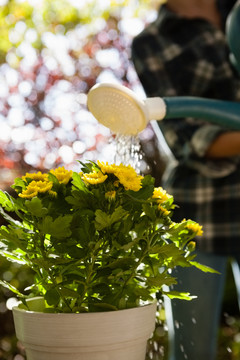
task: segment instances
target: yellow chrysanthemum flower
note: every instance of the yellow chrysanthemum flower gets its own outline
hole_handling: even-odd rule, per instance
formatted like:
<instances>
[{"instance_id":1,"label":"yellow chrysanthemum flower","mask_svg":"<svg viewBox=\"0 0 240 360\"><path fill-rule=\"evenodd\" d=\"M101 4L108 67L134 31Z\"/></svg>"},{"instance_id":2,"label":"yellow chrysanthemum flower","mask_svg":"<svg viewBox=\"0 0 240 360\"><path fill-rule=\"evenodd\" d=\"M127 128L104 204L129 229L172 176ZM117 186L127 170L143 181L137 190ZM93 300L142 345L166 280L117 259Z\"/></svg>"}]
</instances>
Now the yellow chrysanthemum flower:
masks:
<instances>
[{"instance_id":1,"label":"yellow chrysanthemum flower","mask_svg":"<svg viewBox=\"0 0 240 360\"><path fill-rule=\"evenodd\" d=\"M25 182L27 179L28 178L32 180L39 181L47 181L48 179L48 174L43 174L43 173L39 171L38 173L27 173L23 176L22 177L22 178Z\"/></svg>"},{"instance_id":2,"label":"yellow chrysanthemum flower","mask_svg":"<svg viewBox=\"0 0 240 360\"><path fill-rule=\"evenodd\" d=\"M49 195L53 197L57 197L57 192L55 191L49 190Z\"/></svg>"},{"instance_id":3,"label":"yellow chrysanthemum flower","mask_svg":"<svg viewBox=\"0 0 240 360\"><path fill-rule=\"evenodd\" d=\"M120 166L116 166L116 169L114 173L117 178L118 178L120 183L123 185L126 190L138 191L140 190L142 186L141 182L143 178L142 176L137 174L136 172L130 165L126 166L122 164L118 165Z\"/></svg>"},{"instance_id":4,"label":"yellow chrysanthemum flower","mask_svg":"<svg viewBox=\"0 0 240 360\"><path fill-rule=\"evenodd\" d=\"M105 198L111 201L112 200L114 200L116 196L116 191L109 191L105 193Z\"/></svg>"},{"instance_id":5,"label":"yellow chrysanthemum flower","mask_svg":"<svg viewBox=\"0 0 240 360\"><path fill-rule=\"evenodd\" d=\"M171 199L171 195L170 195L161 187L157 187L159 188L154 188L154 191L152 197L153 199L157 199L157 202L160 204L169 199L170 197Z\"/></svg>"},{"instance_id":6,"label":"yellow chrysanthemum flower","mask_svg":"<svg viewBox=\"0 0 240 360\"><path fill-rule=\"evenodd\" d=\"M32 181L27 187L26 189L22 191L23 192L19 194L19 197L26 198L32 198L36 196L37 196L38 192L38 188L37 183L36 181Z\"/></svg>"},{"instance_id":7,"label":"yellow chrysanthemum flower","mask_svg":"<svg viewBox=\"0 0 240 360\"><path fill-rule=\"evenodd\" d=\"M158 205L158 210L162 212L164 214L162 215L168 216L170 213L170 211L169 211L162 206L160 205Z\"/></svg>"},{"instance_id":8,"label":"yellow chrysanthemum flower","mask_svg":"<svg viewBox=\"0 0 240 360\"><path fill-rule=\"evenodd\" d=\"M109 174L113 173L113 174L117 171L118 167L117 165L113 164L108 164L108 162L104 163L105 162L100 162L98 159L97 163L100 168L102 173L105 174L105 173Z\"/></svg>"},{"instance_id":9,"label":"yellow chrysanthemum flower","mask_svg":"<svg viewBox=\"0 0 240 360\"><path fill-rule=\"evenodd\" d=\"M190 241L187 245L188 250L190 251L194 251L196 248L196 242L194 241Z\"/></svg>"},{"instance_id":10,"label":"yellow chrysanthemum flower","mask_svg":"<svg viewBox=\"0 0 240 360\"><path fill-rule=\"evenodd\" d=\"M48 191L52 189L53 183L48 181L37 181L36 183L38 188L38 192L43 193Z\"/></svg>"},{"instance_id":11,"label":"yellow chrysanthemum flower","mask_svg":"<svg viewBox=\"0 0 240 360\"><path fill-rule=\"evenodd\" d=\"M26 189L22 191L23 192L19 194L19 197L26 198L32 198L38 195L38 193L42 193L50 191L53 185L53 183L52 182L44 181L37 181L33 180L27 187Z\"/></svg>"},{"instance_id":12,"label":"yellow chrysanthemum flower","mask_svg":"<svg viewBox=\"0 0 240 360\"><path fill-rule=\"evenodd\" d=\"M188 223L187 225L186 223L186 228L194 232L195 234L196 232L196 236L202 236L203 234L202 226L197 223Z\"/></svg>"},{"instance_id":13,"label":"yellow chrysanthemum flower","mask_svg":"<svg viewBox=\"0 0 240 360\"><path fill-rule=\"evenodd\" d=\"M27 188L29 189L24 190L23 192L19 194L19 197L25 198L29 199L27 198L32 198L36 196L37 196L38 193L39 192L33 189Z\"/></svg>"},{"instance_id":14,"label":"yellow chrysanthemum flower","mask_svg":"<svg viewBox=\"0 0 240 360\"><path fill-rule=\"evenodd\" d=\"M98 165L100 168L103 174L107 173L108 174L113 174L118 178L120 183L123 185L126 190L130 190L137 191L141 188L141 181L143 177L137 174L135 170L129 165L127 166L122 164L118 165L114 164L110 164L98 161Z\"/></svg>"},{"instance_id":15,"label":"yellow chrysanthemum flower","mask_svg":"<svg viewBox=\"0 0 240 360\"><path fill-rule=\"evenodd\" d=\"M91 173L86 173L82 175L82 180L89 184L95 185L98 184L102 183L106 180L108 176L103 174L101 171L95 172L95 171Z\"/></svg>"},{"instance_id":16,"label":"yellow chrysanthemum flower","mask_svg":"<svg viewBox=\"0 0 240 360\"><path fill-rule=\"evenodd\" d=\"M54 170L50 170L50 174L51 172L58 180L60 184L64 184L66 185L70 180L72 176L73 172L72 170L66 170L64 167L60 167Z\"/></svg>"},{"instance_id":17,"label":"yellow chrysanthemum flower","mask_svg":"<svg viewBox=\"0 0 240 360\"><path fill-rule=\"evenodd\" d=\"M114 181L113 185L116 187L119 187L119 180L115 180L117 181Z\"/></svg>"}]
</instances>

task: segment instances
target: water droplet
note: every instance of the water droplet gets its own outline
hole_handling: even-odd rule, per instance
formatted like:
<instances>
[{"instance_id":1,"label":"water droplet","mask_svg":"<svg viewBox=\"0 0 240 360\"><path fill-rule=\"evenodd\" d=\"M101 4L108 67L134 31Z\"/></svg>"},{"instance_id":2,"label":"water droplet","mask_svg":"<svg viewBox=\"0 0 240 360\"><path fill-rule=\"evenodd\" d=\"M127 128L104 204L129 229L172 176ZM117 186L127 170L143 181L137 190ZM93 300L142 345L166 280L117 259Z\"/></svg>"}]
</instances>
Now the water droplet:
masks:
<instances>
[{"instance_id":1,"label":"water droplet","mask_svg":"<svg viewBox=\"0 0 240 360\"><path fill-rule=\"evenodd\" d=\"M184 347L181 343L180 348L180 349L183 354L184 350Z\"/></svg>"},{"instance_id":2,"label":"water droplet","mask_svg":"<svg viewBox=\"0 0 240 360\"><path fill-rule=\"evenodd\" d=\"M180 325L178 321L175 321L174 324L175 324L175 328L178 329L180 328Z\"/></svg>"},{"instance_id":3,"label":"water droplet","mask_svg":"<svg viewBox=\"0 0 240 360\"><path fill-rule=\"evenodd\" d=\"M196 324L197 322L195 318L193 318L191 319L193 324Z\"/></svg>"}]
</instances>

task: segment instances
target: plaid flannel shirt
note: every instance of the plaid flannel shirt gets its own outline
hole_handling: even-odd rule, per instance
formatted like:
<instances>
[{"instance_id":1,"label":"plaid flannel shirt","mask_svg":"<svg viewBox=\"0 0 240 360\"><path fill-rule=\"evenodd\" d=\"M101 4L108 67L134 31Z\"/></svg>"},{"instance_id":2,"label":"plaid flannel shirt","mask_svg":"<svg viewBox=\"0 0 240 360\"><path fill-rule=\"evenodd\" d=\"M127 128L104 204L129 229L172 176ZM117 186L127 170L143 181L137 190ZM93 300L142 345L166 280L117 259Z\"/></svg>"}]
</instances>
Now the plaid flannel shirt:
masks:
<instances>
[{"instance_id":1,"label":"plaid flannel shirt","mask_svg":"<svg viewBox=\"0 0 240 360\"><path fill-rule=\"evenodd\" d=\"M175 213L175 220L179 221L183 218L190 218L199 222L203 226L204 236L196 240L198 248L204 251L228 255L240 255L240 157L236 157L220 159L206 159L205 154L209 146L218 135L229 130L200 119L187 118L183 119L168 119L158 123L169 146L177 161L175 166L168 172L167 182L162 185L174 196L175 202L179 207ZM229 60L229 51L224 33L203 19L188 19L177 16L162 5L156 21L151 24L132 41L132 59L140 80L148 97L153 96L167 97L172 96L196 96L234 101L240 101L240 77L232 66Z\"/></svg>"}]
</instances>

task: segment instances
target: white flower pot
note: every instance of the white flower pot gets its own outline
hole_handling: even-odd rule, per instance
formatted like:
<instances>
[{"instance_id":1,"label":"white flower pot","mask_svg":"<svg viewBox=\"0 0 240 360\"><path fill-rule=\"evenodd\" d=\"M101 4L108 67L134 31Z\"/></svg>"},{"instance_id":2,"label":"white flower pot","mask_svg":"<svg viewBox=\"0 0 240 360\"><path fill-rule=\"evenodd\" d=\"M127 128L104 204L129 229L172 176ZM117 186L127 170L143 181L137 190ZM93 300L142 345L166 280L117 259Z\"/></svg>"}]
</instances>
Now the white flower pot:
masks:
<instances>
[{"instance_id":1,"label":"white flower pot","mask_svg":"<svg viewBox=\"0 0 240 360\"><path fill-rule=\"evenodd\" d=\"M29 306L32 311L28 311L18 306L13 308L13 313L16 332L17 337L24 346L26 350L27 360L144 360L145 358L147 341L151 335L155 327L156 303L131 309L107 312L75 314L62 314L42 313L44 302L42 298L36 298L29 301Z\"/></svg>"}]
</instances>

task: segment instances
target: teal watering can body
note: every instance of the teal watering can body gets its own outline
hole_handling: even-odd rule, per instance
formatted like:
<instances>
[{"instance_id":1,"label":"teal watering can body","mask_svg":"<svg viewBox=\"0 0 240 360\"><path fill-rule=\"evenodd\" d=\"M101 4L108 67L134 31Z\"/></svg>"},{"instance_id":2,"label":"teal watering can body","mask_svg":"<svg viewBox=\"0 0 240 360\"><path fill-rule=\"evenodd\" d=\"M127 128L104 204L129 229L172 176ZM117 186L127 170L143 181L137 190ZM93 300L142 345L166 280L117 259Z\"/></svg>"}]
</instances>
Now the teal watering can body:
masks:
<instances>
[{"instance_id":1,"label":"teal watering can body","mask_svg":"<svg viewBox=\"0 0 240 360\"><path fill-rule=\"evenodd\" d=\"M163 99L166 104L166 113L165 118L181 118L186 117L201 118L212 123L220 125L224 127L233 129L240 130L240 103L227 101L208 99L197 97L184 96L180 97L167 97Z\"/></svg>"}]
</instances>

